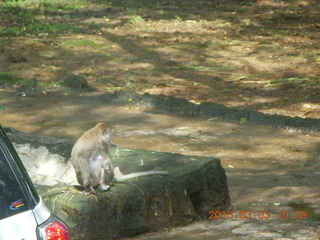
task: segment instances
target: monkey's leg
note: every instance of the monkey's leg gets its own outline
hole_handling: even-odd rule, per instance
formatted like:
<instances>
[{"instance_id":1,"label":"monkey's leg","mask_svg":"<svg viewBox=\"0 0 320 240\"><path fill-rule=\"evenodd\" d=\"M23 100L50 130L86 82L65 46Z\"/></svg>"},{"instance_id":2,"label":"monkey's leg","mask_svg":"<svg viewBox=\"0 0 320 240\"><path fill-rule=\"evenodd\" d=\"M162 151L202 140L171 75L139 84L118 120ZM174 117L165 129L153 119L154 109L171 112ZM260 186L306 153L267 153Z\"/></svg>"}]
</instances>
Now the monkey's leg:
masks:
<instances>
[{"instance_id":1,"label":"monkey's leg","mask_svg":"<svg viewBox=\"0 0 320 240\"><path fill-rule=\"evenodd\" d=\"M108 169L102 168L101 171L99 186L99 188L101 192L106 191L111 187L109 186L111 185L107 184L106 179L106 175L107 175L106 171L109 172L109 167Z\"/></svg>"},{"instance_id":2,"label":"monkey's leg","mask_svg":"<svg viewBox=\"0 0 320 240\"><path fill-rule=\"evenodd\" d=\"M76 171L77 175L78 181L83 187L85 189L83 192L83 194L87 196L91 194L95 194L95 190L93 188L91 183L90 170L88 164L84 161L82 162L86 163L82 165L82 169L76 169L79 171Z\"/></svg>"},{"instance_id":3,"label":"monkey's leg","mask_svg":"<svg viewBox=\"0 0 320 240\"><path fill-rule=\"evenodd\" d=\"M87 196L92 195L90 194L95 194L95 190L90 186L86 188L85 189L83 192L84 195Z\"/></svg>"},{"instance_id":4,"label":"monkey's leg","mask_svg":"<svg viewBox=\"0 0 320 240\"><path fill-rule=\"evenodd\" d=\"M83 182L83 186L85 189L83 192L83 194L87 196L91 194L95 194L95 191L91 185L90 181L90 177L86 178L85 178Z\"/></svg>"},{"instance_id":5,"label":"monkey's leg","mask_svg":"<svg viewBox=\"0 0 320 240\"><path fill-rule=\"evenodd\" d=\"M76 171L76 176L78 181L81 186L85 188L85 191L84 189L83 194L87 196L87 195L94 194L95 194L95 193L94 189L90 186L90 184L88 180L85 180L85 179L82 175L81 171Z\"/></svg>"}]
</instances>

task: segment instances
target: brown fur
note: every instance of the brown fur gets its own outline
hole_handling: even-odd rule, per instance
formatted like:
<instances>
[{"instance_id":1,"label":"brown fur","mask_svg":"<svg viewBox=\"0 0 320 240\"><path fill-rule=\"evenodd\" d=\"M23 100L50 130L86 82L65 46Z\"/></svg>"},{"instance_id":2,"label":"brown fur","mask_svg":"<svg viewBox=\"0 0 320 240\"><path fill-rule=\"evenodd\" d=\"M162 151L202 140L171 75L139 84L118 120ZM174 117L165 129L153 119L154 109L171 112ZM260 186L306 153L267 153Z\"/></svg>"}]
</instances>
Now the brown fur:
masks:
<instances>
[{"instance_id":1,"label":"brown fur","mask_svg":"<svg viewBox=\"0 0 320 240\"><path fill-rule=\"evenodd\" d=\"M111 158L109 154L109 147L112 143L112 135L114 131L110 125L103 123L98 123L95 127L90 129L83 134L77 141L72 149L71 158L72 163L75 169L78 182L85 188L84 194L88 195L95 192L94 189L99 186L102 191L108 190L114 176L114 169L111 163Z\"/></svg>"},{"instance_id":2,"label":"brown fur","mask_svg":"<svg viewBox=\"0 0 320 240\"><path fill-rule=\"evenodd\" d=\"M84 192L85 196L95 192L94 188L99 187L101 191L105 191L109 189L112 182L121 181L141 176L158 174L162 175L166 175L169 173L165 171L150 171L133 173L123 176L118 168L117 171L122 176L115 177L115 173L109 152L109 148L112 144L112 135L114 131L110 125L103 123L98 123L95 127L88 130L78 139L73 148L71 154L71 160L74 167L79 184L85 188Z\"/></svg>"}]
</instances>

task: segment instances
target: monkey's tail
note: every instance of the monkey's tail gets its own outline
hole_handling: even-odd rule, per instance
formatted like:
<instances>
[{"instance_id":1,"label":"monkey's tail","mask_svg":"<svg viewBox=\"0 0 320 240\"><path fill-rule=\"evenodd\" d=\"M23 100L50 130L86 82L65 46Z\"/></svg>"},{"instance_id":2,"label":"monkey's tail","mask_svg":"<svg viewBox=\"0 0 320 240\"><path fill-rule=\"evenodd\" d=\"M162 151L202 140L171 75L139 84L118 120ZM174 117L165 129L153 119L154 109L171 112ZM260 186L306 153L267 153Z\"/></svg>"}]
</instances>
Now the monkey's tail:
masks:
<instances>
[{"instance_id":1,"label":"monkey's tail","mask_svg":"<svg viewBox=\"0 0 320 240\"><path fill-rule=\"evenodd\" d=\"M118 182L123 181L137 177L151 175L166 175L170 174L166 171L146 171L142 172L137 172L121 176L117 177L116 176L113 180L113 182Z\"/></svg>"}]
</instances>

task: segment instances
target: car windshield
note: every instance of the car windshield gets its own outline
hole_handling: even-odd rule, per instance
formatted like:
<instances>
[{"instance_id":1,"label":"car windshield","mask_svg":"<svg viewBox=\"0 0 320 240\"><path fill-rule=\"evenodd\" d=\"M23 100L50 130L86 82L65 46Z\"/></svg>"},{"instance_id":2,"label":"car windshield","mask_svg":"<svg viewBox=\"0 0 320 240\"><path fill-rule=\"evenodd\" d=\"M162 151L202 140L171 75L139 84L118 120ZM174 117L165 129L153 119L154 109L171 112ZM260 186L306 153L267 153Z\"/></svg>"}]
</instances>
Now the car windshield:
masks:
<instances>
[{"instance_id":1,"label":"car windshield","mask_svg":"<svg viewBox=\"0 0 320 240\"><path fill-rule=\"evenodd\" d=\"M28 205L22 190L18 181L8 162L4 153L0 150L0 220L9 216L11 216L29 209Z\"/></svg>"}]
</instances>

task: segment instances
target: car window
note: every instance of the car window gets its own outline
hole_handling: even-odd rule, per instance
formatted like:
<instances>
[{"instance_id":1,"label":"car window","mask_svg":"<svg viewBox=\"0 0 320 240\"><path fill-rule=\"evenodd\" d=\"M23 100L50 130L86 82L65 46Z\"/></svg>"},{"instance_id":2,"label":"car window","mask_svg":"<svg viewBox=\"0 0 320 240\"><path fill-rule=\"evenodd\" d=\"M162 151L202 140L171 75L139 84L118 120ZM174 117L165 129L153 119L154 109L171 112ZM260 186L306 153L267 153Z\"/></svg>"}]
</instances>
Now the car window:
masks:
<instances>
[{"instance_id":1,"label":"car window","mask_svg":"<svg viewBox=\"0 0 320 240\"><path fill-rule=\"evenodd\" d=\"M29 209L28 205L23 192L17 179L8 162L4 153L0 149L0 220L9 216L11 216Z\"/></svg>"}]
</instances>

